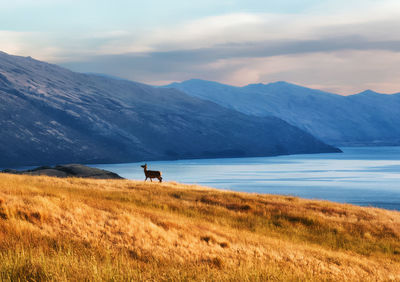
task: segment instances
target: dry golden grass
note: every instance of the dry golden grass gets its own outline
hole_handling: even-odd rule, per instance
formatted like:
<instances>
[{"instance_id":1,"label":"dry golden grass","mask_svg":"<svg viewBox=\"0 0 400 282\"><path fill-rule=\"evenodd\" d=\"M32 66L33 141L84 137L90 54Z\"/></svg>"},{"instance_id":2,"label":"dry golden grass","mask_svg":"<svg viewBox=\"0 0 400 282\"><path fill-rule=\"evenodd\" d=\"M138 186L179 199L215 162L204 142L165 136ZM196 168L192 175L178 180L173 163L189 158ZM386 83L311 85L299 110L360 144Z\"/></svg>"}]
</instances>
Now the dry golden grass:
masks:
<instances>
[{"instance_id":1,"label":"dry golden grass","mask_svg":"<svg viewBox=\"0 0 400 282\"><path fill-rule=\"evenodd\" d=\"M145 183L141 181L111 180L64 179L0 174L0 280L107 280L176 281L185 280L222 281L311 280L376 281L400 280L400 212L338 204L325 201L314 201L291 197L238 193L173 183Z\"/></svg>"}]
</instances>

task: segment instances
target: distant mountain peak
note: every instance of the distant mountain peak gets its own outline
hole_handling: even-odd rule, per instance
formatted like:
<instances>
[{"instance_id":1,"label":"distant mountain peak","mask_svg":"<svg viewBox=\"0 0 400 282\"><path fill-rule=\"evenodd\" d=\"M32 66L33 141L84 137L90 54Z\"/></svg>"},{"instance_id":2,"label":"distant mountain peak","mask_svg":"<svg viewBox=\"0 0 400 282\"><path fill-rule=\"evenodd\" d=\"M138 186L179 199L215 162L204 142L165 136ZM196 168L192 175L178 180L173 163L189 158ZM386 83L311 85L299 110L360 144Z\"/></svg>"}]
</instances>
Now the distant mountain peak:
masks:
<instances>
[{"instance_id":1,"label":"distant mountain peak","mask_svg":"<svg viewBox=\"0 0 400 282\"><path fill-rule=\"evenodd\" d=\"M260 91L269 91L267 92L274 91L278 91L282 94L293 94L299 92L309 91L316 92L322 92L324 91L309 88L299 85L292 83L291 83L284 81L275 81L277 82L273 82L266 84L261 83L255 84L250 84L242 88L251 90ZM327 92L326 92L328 94L332 94Z\"/></svg>"},{"instance_id":2,"label":"distant mountain peak","mask_svg":"<svg viewBox=\"0 0 400 282\"><path fill-rule=\"evenodd\" d=\"M197 78L193 78L193 79L186 80L181 83L190 84L202 84L219 85L225 85L225 84L215 81L201 79Z\"/></svg>"},{"instance_id":3,"label":"distant mountain peak","mask_svg":"<svg viewBox=\"0 0 400 282\"><path fill-rule=\"evenodd\" d=\"M250 84L244 87L254 88L255 87L300 87L304 88L305 87L292 83L291 83L284 81L275 81L277 82L266 83L268 84L260 83Z\"/></svg>"},{"instance_id":4,"label":"distant mountain peak","mask_svg":"<svg viewBox=\"0 0 400 282\"><path fill-rule=\"evenodd\" d=\"M180 82L175 82L168 85L168 86L187 85L207 85L218 86L216 85L232 88L252 88L273 87L300 87L304 88L305 87L295 84L284 81L279 81L268 83L262 83L262 82L250 84L246 85L242 87L239 87L214 81L201 79L197 78L192 78L194 79L190 79Z\"/></svg>"},{"instance_id":5,"label":"distant mountain peak","mask_svg":"<svg viewBox=\"0 0 400 282\"><path fill-rule=\"evenodd\" d=\"M191 78L193 79L189 79L182 82L214 82L212 81L206 80L198 78Z\"/></svg>"},{"instance_id":6,"label":"distant mountain peak","mask_svg":"<svg viewBox=\"0 0 400 282\"><path fill-rule=\"evenodd\" d=\"M247 87L252 87L265 86L265 84L261 83L255 83L253 84L248 84Z\"/></svg>"},{"instance_id":7,"label":"distant mountain peak","mask_svg":"<svg viewBox=\"0 0 400 282\"><path fill-rule=\"evenodd\" d=\"M368 89L366 90L361 92L355 95L382 95L382 93L379 93L374 91L370 89Z\"/></svg>"},{"instance_id":8,"label":"distant mountain peak","mask_svg":"<svg viewBox=\"0 0 400 282\"><path fill-rule=\"evenodd\" d=\"M270 83L272 85L295 85L295 84L284 81L278 81Z\"/></svg>"},{"instance_id":9,"label":"distant mountain peak","mask_svg":"<svg viewBox=\"0 0 400 282\"><path fill-rule=\"evenodd\" d=\"M163 87L172 88L185 88L189 87L190 88L194 87L199 88L197 87L204 88L208 88L212 87L213 88L215 87L220 89L225 88L233 89L239 87L229 85L214 81L199 79L193 78L195 79L191 79L180 82L174 82L167 85Z\"/></svg>"},{"instance_id":10,"label":"distant mountain peak","mask_svg":"<svg viewBox=\"0 0 400 282\"><path fill-rule=\"evenodd\" d=\"M34 60L36 60L31 57L32 56L24 56L12 55L0 50L0 55L7 58L7 57L10 58L22 58Z\"/></svg>"}]
</instances>

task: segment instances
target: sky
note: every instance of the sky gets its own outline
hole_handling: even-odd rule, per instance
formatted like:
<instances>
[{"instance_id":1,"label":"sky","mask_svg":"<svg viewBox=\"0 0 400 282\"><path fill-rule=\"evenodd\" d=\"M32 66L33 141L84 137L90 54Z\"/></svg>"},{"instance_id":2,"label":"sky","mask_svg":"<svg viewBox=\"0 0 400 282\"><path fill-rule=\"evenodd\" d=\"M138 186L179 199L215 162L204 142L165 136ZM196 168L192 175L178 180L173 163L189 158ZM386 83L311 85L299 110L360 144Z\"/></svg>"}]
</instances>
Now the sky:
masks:
<instances>
[{"instance_id":1,"label":"sky","mask_svg":"<svg viewBox=\"0 0 400 282\"><path fill-rule=\"evenodd\" d=\"M140 0L0 0L0 50L15 55L27 56L57 64L79 72L103 73L153 85L162 85L194 78L209 80L239 86L255 83L266 83L278 81L285 81L344 95L354 94L369 89L383 93L400 93L400 0L249 0L245 1L235 0L178 0Z\"/></svg>"}]
</instances>

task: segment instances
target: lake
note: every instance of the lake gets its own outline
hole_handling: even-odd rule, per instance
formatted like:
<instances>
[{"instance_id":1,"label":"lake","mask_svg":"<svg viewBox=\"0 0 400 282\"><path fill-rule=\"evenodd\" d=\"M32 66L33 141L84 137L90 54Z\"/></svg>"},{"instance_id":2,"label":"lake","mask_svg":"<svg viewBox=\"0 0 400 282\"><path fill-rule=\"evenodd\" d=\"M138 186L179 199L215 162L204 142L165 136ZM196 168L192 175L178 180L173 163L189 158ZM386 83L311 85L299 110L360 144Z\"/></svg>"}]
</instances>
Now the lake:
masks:
<instances>
[{"instance_id":1,"label":"lake","mask_svg":"<svg viewBox=\"0 0 400 282\"><path fill-rule=\"evenodd\" d=\"M281 156L275 157L211 159L180 160L174 161L153 161L147 163L150 170L162 170L164 181L175 181L183 183L196 184L237 191L289 195L312 199L323 199L338 202L400 210L400 147L344 147L343 153ZM137 163L93 165L93 166L115 172L128 179L144 179L143 169L139 166L145 162Z\"/></svg>"}]
</instances>

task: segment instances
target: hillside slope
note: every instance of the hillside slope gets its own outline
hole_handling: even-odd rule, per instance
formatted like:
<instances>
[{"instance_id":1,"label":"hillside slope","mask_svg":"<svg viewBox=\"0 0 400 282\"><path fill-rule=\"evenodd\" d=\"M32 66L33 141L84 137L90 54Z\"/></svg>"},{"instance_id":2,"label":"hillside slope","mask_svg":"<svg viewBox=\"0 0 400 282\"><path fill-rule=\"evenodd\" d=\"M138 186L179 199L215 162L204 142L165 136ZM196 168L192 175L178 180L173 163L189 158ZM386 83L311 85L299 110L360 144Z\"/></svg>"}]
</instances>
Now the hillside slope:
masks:
<instances>
[{"instance_id":1,"label":"hillside slope","mask_svg":"<svg viewBox=\"0 0 400 282\"><path fill-rule=\"evenodd\" d=\"M156 184L125 180L94 180L71 178L63 179L40 176L20 176L0 173L0 281L29 280L33 281L54 280L128 280L175 281L188 280L243 281L290 280L377 281L400 280L400 212L301 199L292 197L250 194L220 191L208 188L171 183Z\"/></svg>"},{"instance_id":2,"label":"hillside slope","mask_svg":"<svg viewBox=\"0 0 400 282\"><path fill-rule=\"evenodd\" d=\"M242 87L235 87L214 82L194 79L178 83L174 83L166 87L178 89L192 96L215 102L223 106L254 116L273 116L278 117L312 134L325 142L338 146L377 145L400 145L400 94L386 95L370 91L366 91L356 95L343 96L299 86L284 82L279 82L267 84L255 84Z\"/></svg>"},{"instance_id":3,"label":"hillside slope","mask_svg":"<svg viewBox=\"0 0 400 282\"><path fill-rule=\"evenodd\" d=\"M92 75L75 73L63 68L28 58L8 55L0 52L0 145L0 166L41 165L59 163L94 163L127 162L145 160L220 157L263 156L300 153L333 152L338 150L316 139L309 134L277 118L261 118L247 115L218 105L214 103L195 98L173 89L160 89L138 83Z\"/></svg>"}]
</instances>

